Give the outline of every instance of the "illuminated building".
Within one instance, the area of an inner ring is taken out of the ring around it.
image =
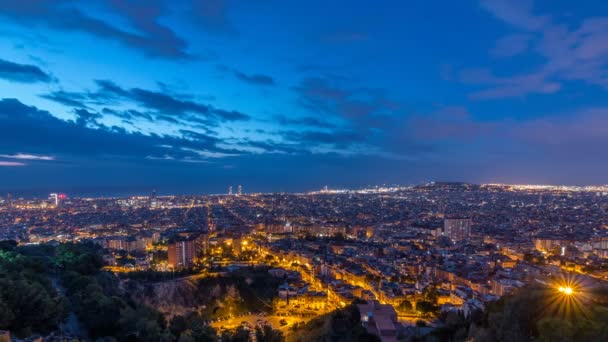
[[[184,240],[177,241],[168,245],[168,262],[169,266],[175,269],[192,267],[196,258],[202,254],[206,253],[208,246],[208,234],[200,234],[202,235],[192,236]]]
[[[156,190],[153,190],[150,196],[149,200],[149,204],[150,208],[155,208],[159,205],[158,204],[156,193]]]
[[[228,193],[228,195],[232,195],[233,193],[233,187],[231,186],[229,186]]]
[[[238,185],[238,195],[242,195],[242,186],[240,185]]]
[[[549,252],[555,249],[559,249],[561,253],[562,241],[558,239],[550,239],[544,238],[542,239],[535,239],[534,243],[537,250],[543,252]]]
[[[57,193],[51,193],[49,197],[50,200],[53,201],[54,205],[57,206],[58,206],[59,202],[59,197]]]
[[[398,323],[397,314],[392,305],[388,304],[381,304],[376,300],[369,301],[365,304],[357,304],[361,315],[361,322],[368,332],[380,337],[381,341],[395,340],[397,333],[397,328],[396,324]]]
[[[467,239],[471,234],[471,230],[472,220],[469,218],[446,218],[444,221],[444,235],[448,237],[454,241],[459,241]]]
[[[168,262],[169,266],[175,269],[180,268],[187,268],[192,266],[194,262],[195,254],[195,242],[192,240],[188,241],[181,241],[173,243],[168,246]]]

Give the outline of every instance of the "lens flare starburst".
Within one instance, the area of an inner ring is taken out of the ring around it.
[[[547,304],[544,309],[545,314],[563,319],[571,320],[577,317],[585,317],[589,314],[585,304],[589,299],[583,283],[576,275],[568,274],[564,274],[553,281],[552,286],[548,291]]]

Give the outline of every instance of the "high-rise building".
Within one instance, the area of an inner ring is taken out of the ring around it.
[[[472,219],[470,218],[465,218],[460,217],[456,218],[444,218],[444,235],[448,237],[454,241],[459,241],[464,240],[470,237],[471,233]]]
[[[231,186],[229,186],[228,190],[228,194],[231,195],[233,195],[233,187]]]
[[[242,186],[240,185],[238,185],[238,195],[242,195]]]
[[[151,194],[149,198],[149,207],[152,208],[156,208],[158,205],[157,197],[156,192],[156,190],[154,189]]]
[[[59,204],[59,195],[56,193],[51,193],[49,197],[49,198],[53,203],[56,206],[60,205]]]
[[[194,241],[190,240],[191,241],[179,241],[169,245],[168,248],[168,263],[170,267],[175,268],[187,268],[193,265],[195,256],[195,245]]]
[[[188,238],[169,244],[168,249],[168,262],[169,266],[175,269],[192,267],[196,258],[205,253],[208,247],[208,234],[203,233],[188,237]]]

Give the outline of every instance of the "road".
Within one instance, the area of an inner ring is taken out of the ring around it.
[[[309,317],[289,316],[285,317],[277,316],[271,315],[273,316],[245,315],[247,316],[235,317],[231,318],[214,322],[211,323],[211,326],[218,330],[225,329],[231,330],[236,328],[243,322],[247,322],[253,326],[255,326],[258,320],[266,321],[270,323],[275,329],[279,329],[285,333],[293,324],[301,322],[306,322],[312,319],[314,317]],[[283,318],[289,324],[281,326],[280,322]]]

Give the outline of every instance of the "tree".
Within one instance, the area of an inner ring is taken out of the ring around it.
[[[267,324],[257,325],[255,329],[255,333],[257,341],[272,342],[282,342],[284,339],[283,333],[279,330],[273,329],[271,325]]]
[[[574,330],[573,325],[569,321],[553,318],[544,318],[537,323],[538,333],[539,333],[538,340],[544,342],[555,342],[568,341],[572,340],[574,334]]]
[[[423,291],[423,295],[426,301],[430,302],[435,305],[437,304],[439,295],[437,288],[432,284],[428,285]]]
[[[413,308],[413,306],[411,302],[407,300],[403,300],[403,301],[399,303],[398,308],[399,310],[404,311],[411,311]]]
[[[33,333],[47,333],[55,329],[65,315],[65,305],[56,292],[49,284],[44,283],[35,276],[30,278],[27,274],[27,270],[23,270],[18,273],[11,272],[0,279],[0,329],[5,329],[13,331],[18,336],[28,336]]]
[[[419,311],[426,317],[430,316],[436,312],[437,308],[434,304],[428,301],[418,301],[416,305],[416,310]]]
[[[231,331],[225,330],[222,334],[221,339],[222,341],[237,342],[246,342],[250,341],[250,333],[251,333],[249,329],[243,325],[239,325],[235,330]]]

